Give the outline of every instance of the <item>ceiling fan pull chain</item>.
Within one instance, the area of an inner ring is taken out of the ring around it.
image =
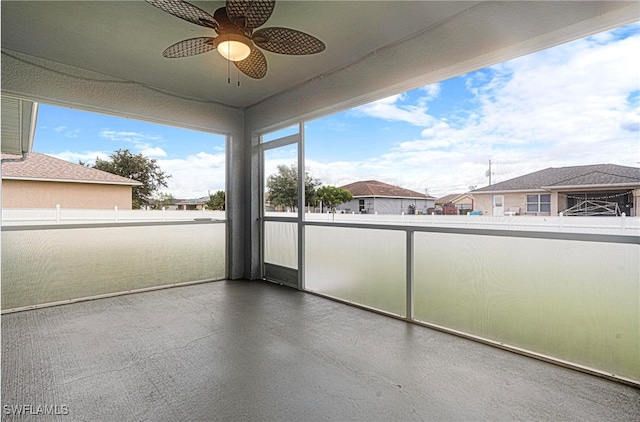
[[[237,70],[237,86],[240,87],[240,71],[238,67]]]
[[[227,66],[228,80],[228,84],[230,84],[230,61],[227,60]]]

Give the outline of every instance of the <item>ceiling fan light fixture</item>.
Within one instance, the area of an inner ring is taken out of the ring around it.
[[[241,61],[247,58],[251,52],[251,40],[246,36],[238,34],[222,34],[214,39],[217,50],[223,57],[231,61]]]

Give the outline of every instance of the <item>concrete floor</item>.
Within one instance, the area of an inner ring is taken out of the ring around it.
[[[385,421],[438,420],[566,420],[623,421],[640,420],[640,390],[592,376],[293,290],[264,282],[226,281],[141,293],[12,314],[2,315],[2,420],[124,421],[137,420],[163,421],[212,420],[251,421],[381,420]],[[11,405],[31,405],[30,413],[36,413],[39,405],[58,405],[58,411],[69,415],[47,418],[40,416],[17,417],[8,410]]]

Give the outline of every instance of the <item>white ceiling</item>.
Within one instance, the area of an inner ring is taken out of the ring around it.
[[[187,58],[165,59],[161,53],[166,47],[184,39],[212,35],[212,31],[172,16],[141,0],[119,1],[61,1],[3,0],[1,4],[2,56],[2,94],[24,99],[52,103],[202,130],[235,134],[236,139],[253,133],[344,109],[458,75],[522,55],[639,20],[640,5],[638,1],[392,1],[385,0],[335,1],[300,1],[278,0],[273,14],[263,27],[284,26],[310,33],[326,43],[326,50],[313,56],[286,56],[265,52],[269,68],[265,79],[255,80],[240,74],[241,87],[235,84],[238,73],[231,70],[232,83],[228,84],[228,63],[215,51]],[[225,4],[221,1],[193,1],[195,5],[211,13]]]
[[[160,53],[168,46],[183,39],[211,35],[213,31],[174,17],[142,1],[2,1],[2,48],[7,52],[18,52],[181,94],[244,108],[311,79],[354,63],[376,50],[399,41],[464,11],[480,2],[382,1],[291,1],[279,0],[270,19],[263,27],[282,26],[307,32],[321,39],[328,46],[324,52],[310,56],[287,56],[266,52],[268,71],[265,79],[255,80],[240,74],[241,87],[236,86],[237,72],[231,65],[232,84],[228,84],[228,62],[214,51],[187,58],[165,59]],[[225,3],[220,1],[194,1],[193,4],[212,14]]]

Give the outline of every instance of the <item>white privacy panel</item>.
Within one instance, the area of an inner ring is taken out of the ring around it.
[[[298,223],[288,222],[264,221],[264,262],[294,269],[298,269]]]
[[[406,233],[402,231],[333,227],[305,226],[305,287],[310,290],[336,297],[348,301],[398,315],[404,315],[406,311]]]
[[[414,299],[416,320],[427,322],[620,376],[640,381],[640,246],[632,244],[490,236],[416,232],[415,237],[415,282]]]
[[[3,310],[141,289],[194,281],[223,279],[226,275],[226,224],[199,224],[97,227],[2,231],[2,306]]]

